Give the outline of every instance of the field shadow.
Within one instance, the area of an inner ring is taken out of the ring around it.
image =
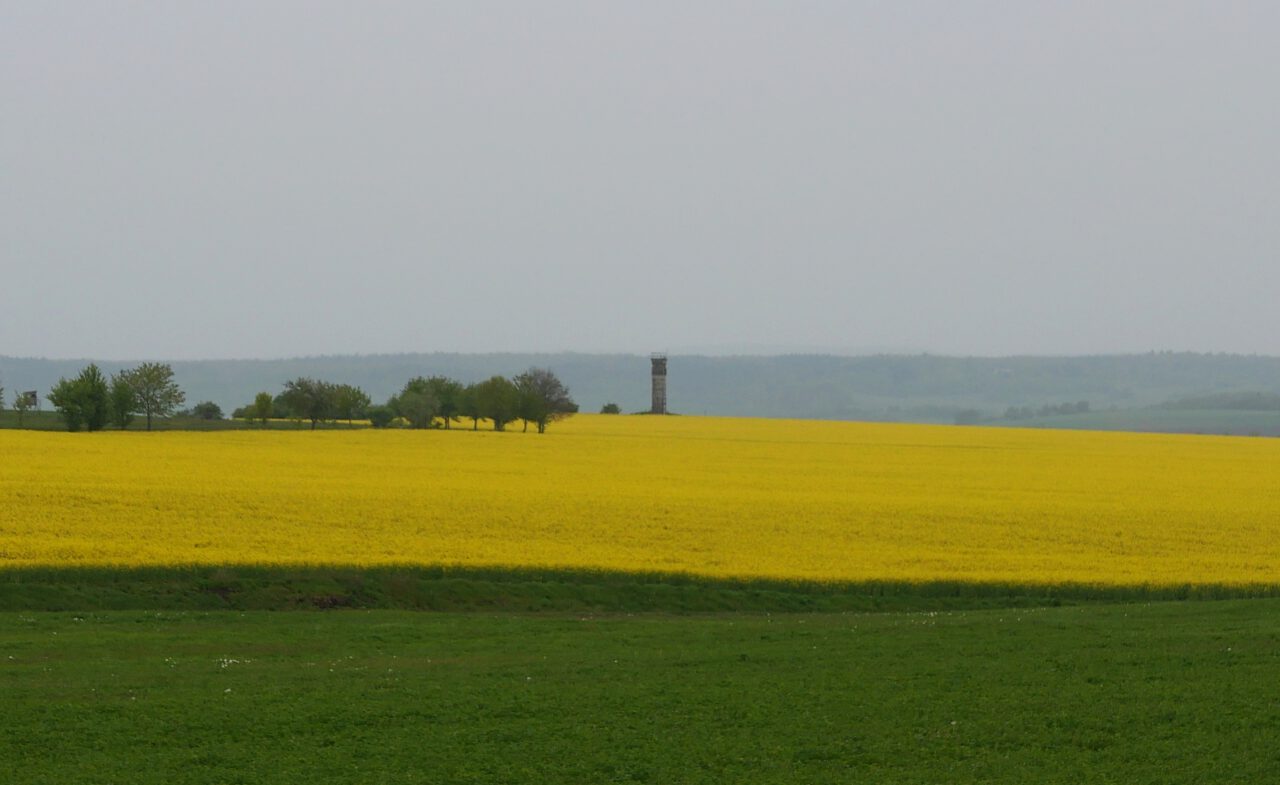
[[[389,566],[365,567],[336,565],[284,566],[243,564],[134,567],[29,567],[0,569],[0,611],[108,610],[113,609],[203,610],[396,609],[435,611],[552,612],[585,613],[890,612],[1048,606],[1086,603],[1230,599],[1280,596],[1279,585],[1180,584],[1172,585],[1031,584],[952,581],[880,581],[836,582],[709,578],[689,574],[515,567]]]

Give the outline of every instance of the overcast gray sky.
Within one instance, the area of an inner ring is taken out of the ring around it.
[[[1280,2],[709,2],[571,3],[75,2],[0,3],[0,354],[120,358],[276,357],[319,353],[524,350],[923,351],[966,354],[1085,353],[1179,349],[1280,353]]]

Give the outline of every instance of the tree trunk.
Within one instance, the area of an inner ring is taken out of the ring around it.
[[[152,431],[152,413],[149,408],[146,413],[147,417],[147,431]]]

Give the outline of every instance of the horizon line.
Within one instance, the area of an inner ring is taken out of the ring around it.
[[[734,359],[739,358],[761,359],[795,357],[821,357],[847,359],[888,358],[926,358],[973,360],[1062,359],[1123,358],[1162,355],[1179,356],[1209,356],[1266,359],[1280,359],[1280,355],[1237,351],[1203,351],[1166,349],[1139,351],[1064,353],[1014,353],[1000,354],[954,353],[927,351],[875,351],[855,352],[816,350],[749,352],[668,351],[663,353],[672,358]],[[92,356],[0,355],[0,360],[59,362],[127,363],[133,362],[206,363],[233,362],[262,363],[316,360],[435,356],[469,357],[528,356],[632,357],[646,360],[650,352],[561,350],[557,351],[527,351],[513,350],[467,351],[410,351],[355,353],[307,354],[266,357],[216,357],[174,358],[159,356],[138,356],[127,358],[97,357]]]

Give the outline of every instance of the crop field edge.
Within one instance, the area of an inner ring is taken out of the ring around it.
[[[399,565],[366,567],[343,565],[194,564],[144,567],[77,566],[0,568],[0,611],[106,610],[111,609],[202,610],[394,609],[433,611],[710,613],[723,612],[880,612],[1046,606],[1083,603],[1280,598],[1280,584],[1199,584],[1159,585],[1049,584],[939,580],[920,582],[889,580],[822,582],[760,578],[745,579],[711,578],[692,574],[549,568]]]

